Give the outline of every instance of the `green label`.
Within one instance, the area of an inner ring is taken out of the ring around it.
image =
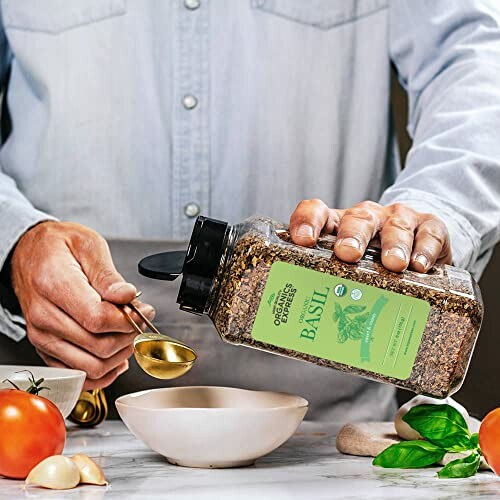
[[[261,342],[403,380],[410,376],[428,317],[430,306],[426,301],[282,262],[277,262],[272,265],[252,330],[252,337]]]

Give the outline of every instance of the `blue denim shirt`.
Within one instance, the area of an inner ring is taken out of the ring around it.
[[[455,264],[480,274],[500,233],[500,2],[492,0],[169,0],[1,0],[0,69],[12,127],[0,150],[0,268],[21,234],[37,222],[53,217],[87,224],[109,238],[186,240],[197,212],[235,222],[257,212],[285,221],[302,198],[319,197],[332,207],[346,207],[366,199],[405,203],[418,210],[438,214],[446,223],[451,236]],[[389,110],[389,75],[392,62],[409,96],[409,131],[415,142],[402,172],[398,163]],[[16,339],[23,336],[22,319],[0,308],[0,331]]]

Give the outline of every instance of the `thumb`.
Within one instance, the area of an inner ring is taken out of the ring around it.
[[[290,217],[289,231],[294,243],[303,246],[311,247],[315,245],[320,234],[323,231],[331,233],[335,226],[336,211],[330,210],[324,202],[318,199],[304,200],[300,202]]]
[[[93,282],[91,284],[101,296],[105,300],[117,304],[126,304],[132,301],[136,298],[137,290],[133,284],[126,282],[118,272],[115,271],[104,277],[99,281],[97,281],[95,286]]]
[[[136,287],[132,284],[125,281],[123,277],[119,274],[114,265],[108,245],[105,239],[93,231],[85,228],[84,234],[79,234],[73,244],[76,256],[90,284],[103,299],[109,302],[119,304],[125,304],[130,302],[135,299],[137,291]]]

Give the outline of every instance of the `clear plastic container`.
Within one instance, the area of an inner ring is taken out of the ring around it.
[[[468,272],[454,267],[437,265],[427,274],[413,272],[393,273],[381,266],[379,249],[371,246],[358,264],[347,264],[336,258],[332,251],[335,236],[323,235],[315,248],[302,247],[292,243],[286,226],[264,217],[253,217],[235,226],[200,216],[196,222],[187,252],[168,252],[144,258],[138,268],[143,275],[159,279],[175,279],[179,274],[183,275],[178,298],[181,310],[209,315],[223,341],[255,348],[365,377],[438,398],[444,398],[459,389],[465,377],[483,316],[483,306],[478,286]]]

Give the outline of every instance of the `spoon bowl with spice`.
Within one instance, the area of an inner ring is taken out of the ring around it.
[[[137,362],[142,369],[152,377],[165,380],[178,378],[188,372],[192,367],[197,358],[195,351],[185,344],[164,334],[160,333],[147,317],[146,317],[133,303],[127,304],[146,324],[150,328],[151,332],[143,332],[128,312],[122,307],[121,309],[127,319],[138,335],[134,338],[134,354]],[[140,292],[136,295],[141,296]]]

